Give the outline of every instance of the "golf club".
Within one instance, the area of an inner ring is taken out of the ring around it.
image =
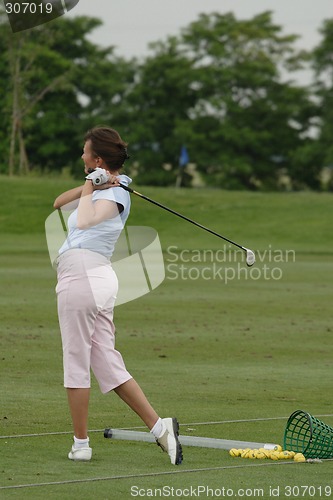
[[[140,197],[141,198],[169,212],[185,220],[206,231],[216,236],[245,251],[246,255],[246,263],[250,268],[255,262],[255,255],[253,251],[235,242],[204,226],[181,214],[154,200],[132,189],[125,185],[120,183],[119,186],[125,190]]]

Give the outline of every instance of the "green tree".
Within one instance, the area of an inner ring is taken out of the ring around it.
[[[48,94],[36,109],[34,124],[32,128],[30,144],[31,156],[39,166],[43,165],[50,169],[60,169],[64,166],[69,166],[74,174],[82,175],[82,163],[80,159],[82,147],[82,137],[86,130],[97,124],[102,123],[110,124],[122,129],[122,125],[127,124],[127,118],[125,101],[126,93],[134,78],[135,66],[134,61],[128,61],[115,55],[113,47],[102,48],[91,42],[87,37],[93,30],[101,24],[100,20],[94,18],[78,17],[73,19],[61,19],[52,25],[53,37],[49,48],[60,54],[70,65],[71,69],[67,87],[55,92]]]
[[[2,103],[6,122],[0,126],[0,134],[7,135],[9,128],[11,140],[7,142],[10,169],[9,173],[15,173],[32,168],[56,170],[68,165],[74,172],[79,168],[77,159],[81,156],[82,136],[85,130],[99,122],[112,123],[126,123],[123,101],[128,82],[133,80],[134,64],[115,56],[113,47],[101,48],[89,41],[87,37],[102,22],[96,18],[78,17],[73,19],[62,18],[37,28],[13,35],[9,33],[5,23],[0,24],[0,43],[3,50],[3,60],[9,61],[8,70],[0,77],[8,91],[7,102]],[[18,164],[13,167],[14,159]]]
[[[1,113],[0,130],[0,158],[2,159],[0,162],[0,173],[7,172],[8,168],[9,139],[10,129],[11,101],[9,97],[10,93],[9,83],[10,79],[8,53],[8,39],[10,32],[9,24],[0,6],[0,109]]]
[[[2,126],[3,133],[8,131],[8,151],[6,155],[8,159],[8,174],[12,175],[17,172],[26,174],[29,170],[29,163],[27,151],[27,135],[29,128],[29,120],[31,116],[31,112],[47,93],[55,89],[66,80],[66,73],[70,66],[55,52],[50,51],[48,47],[49,37],[49,30],[38,28],[34,32],[28,31],[12,34],[7,26],[5,16],[1,13],[0,40],[2,52],[2,60],[6,66],[6,71],[1,75],[7,93],[3,103],[4,119]]]
[[[318,46],[313,51],[313,66],[315,73],[315,93],[317,100],[317,112],[316,117],[319,130],[317,139],[312,141],[308,146],[308,154],[306,158],[307,171],[312,172],[312,187],[319,187],[319,175],[322,168],[327,167],[333,168],[333,19],[329,19],[324,21],[320,31],[322,39]]]
[[[129,125],[128,134],[134,159],[140,163],[138,182],[162,185],[175,182],[175,168],[171,173],[162,168],[163,163],[177,165],[182,142],[181,138],[177,136],[177,120],[189,120],[189,111],[195,103],[196,97],[196,92],[192,85],[192,71],[191,62],[180,50],[177,38],[169,37],[167,43],[158,42],[150,45],[155,54],[146,58],[138,68],[136,82],[128,96]]]
[[[314,48],[311,54],[311,62],[314,73],[314,79],[311,89],[312,95],[310,116],[311,114],[312,134],[306,137],[301,145],[295,149],[292,155],[292,173],[294,181],[294,186],[302,188],[307,185],[313,189],[322,189],[322,184],[320,176],[323,167],[328,167],[333,168],[333,144],[332,140],[333,134],[333,60],[333,19],[324,21],[320,31],[322,38],[318,46]]]
[[[157,168],[163,163],[171,163],[177,168],[177,157],[182,143],[186,144],[192,161],[196,162],[209,183],[229,188],[253,188],[259,185],[274,187],[277,181],[277,175],[281,168],[288,168],[292,151],[301,143],[309,128],[310,109],[308,92],[290,80],[286,82],[285,75],[301,68],[307,59],[307,54],[294,48],[297,35],[281,35],[281,27],[273,24],[271,12],[265,12],[249,20],[237,20],[233,14],[203,14],[194,22],[184,29],[179,37],[172,37],[154,46],[155,52],[140,68],[139,81],[132,96],[135,102],[134,110],[140,117],[140,128],[134,142],[138,143],[138,156],[146,168]],[[169,172],[168,177],[173,180]]]

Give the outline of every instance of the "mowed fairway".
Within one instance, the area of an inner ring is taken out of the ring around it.
[[[158,231],[164,254],[166,278],[158,288],[137,300],[116,308],[117,346],[124,356],[128,369],[138,381],[161,416],[177,416],[181,425],[181,434],[237,440],[282,443],[287,417],[297,409],[304,409],[333,427],[332,273],[333,269],[332,195],[311,193],[255,193],[214,190],[177,190],[140,187],[139,191],[255,251],[258,262],[251,268],[246,267],[243,254],[217,238],[134,196],[129,225],[151,226]],[[141,422],[114,394],[102,396],[94,380],[90,408],[90,439],[94,454],[91,463],[72,463],[66,458],[72,442],[71,424],[62,379],[62,358],[54,292],[56,277],[49,260],[44,230],[45,219],[52,211],[52,203],[57,193],[74,186],[75,182],[53,179],[8,179],[2,176],[0,267],[1,292],[0,353],[0,498],[65,499],[81,498],[120,499],[151,497],[219,497],[274,498],[274,492],[283,498],[333,498],[333,461],[311,464],[279,462],[233,458],[224,450],[184,447],[184,463],[177,467],[171,466],[167,456],[154,444],[105,440],[102,429],[109,427],[145,430]]]

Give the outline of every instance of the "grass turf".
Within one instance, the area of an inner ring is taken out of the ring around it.
[[[134,196],[129,225],[150,225],[158,230],[164,253],[166,278],[162,285],[146,296],[116,308],[117,346],[123,354],[129,369],[141,385],[158,412],[164,416],[176,414],[182,424],[181,433],[245,441],[282,442],[287,417],[296,409],[304,409],[316,416],[332,414],[332,363],[331,288],[332,258],[330,212],[332,196],[328,194],[302,193],[291,194],[239,193],[209,190],[178,190],[141,188],[145,194],[256,251],[258,260],[254,268],[247,269],[241,253],[232,254],[229,245]],[[65,458],[71,443],[71,426],[62,380],[62,361],[54,292],[55,275],[48,258],[43,223],[52,210],[52,201],[58,193],[73,186],[70,181],[0,178],[5,187],[1,203],[1,292],[0,357],[1,386],[0,435],[5,436],[59,432],[68,434],[0,439],[0,487],[37,484],[46,485],[0,490],[0,498],[71,498],[83,495],[87,498],[118,498],[149,497],[157,489],[176,496],[202,486],[215,490],[216,496],[223,487],[235,493],[242,488],[248,497],[270,498],[277,487],[281,497],[321,498],[330,496],[327,487],[333,487],[331,461],[316,465],[245,460],[231,457],[223,450],[185,448],[185,463],[175,468],[155,445],[105,440],[102,432],[90,432],[95,459],[89,464],[73,464]],[[106,427],[138,427],[142,422],[113,394],[102,397],[93,381],[89,429],[96,430]],[[333,416],[321,418],[333,427]],[[226,251],[225,261],[221,249]]]

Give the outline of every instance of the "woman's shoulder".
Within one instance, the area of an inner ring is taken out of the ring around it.
[[[95,190],[93,194],[93,200],[104,199],[117,202],[121,202],[129,197],[129,193],[125,190],[120,187],[111,187],[107,189]],[[132,182],[131,178],[124,174],[119,176],[119,178],[121,183],[127,186]]]
[[[127,187],[130,183],[131,185],[132,179],[130,177],[125,174],[121,174],[117,177],[119,177],[121,183],[125,184]]]

